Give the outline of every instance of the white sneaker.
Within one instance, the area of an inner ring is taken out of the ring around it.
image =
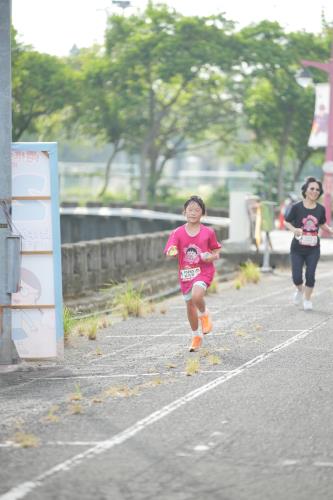
[[[303,307],[304,311],[311,310],[312,310],[313,306],[312,307],[312,302],[304,299],[303,303]]]
[[[301,291],[300,290],[296,290],[293,296],[293,303],[296,305],[300,305],[302,303],[303,295]]]

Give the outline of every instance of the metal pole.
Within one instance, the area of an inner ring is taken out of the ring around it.
[[[12,130],[11,101],[11,44],[10,40],[11,28],[11,0],[0,0],[0,85],[0,200],[2,202],[6,202],[8,207],[11,208],[11,152]],[[8,291],[8,260],[7,239],[11,234],[4,211],[0,208],[0,322],[0,364],[11,364],[17,362],[18,358],[14,344],[11,337],[11,309],[8,307],[11,303],[11,295]]]
[[[333,43],[332,41],[330,59],[328,63],[323,63],[316,61],[303,60],[301,62],[304,67],[313,67],[326,72],[329,78],[330,96],[328,119],[328,136],[325,157],[325,163],[323,166],[323,185],[324,195],[323,202],[325,209],[327,225],[331,225],[332,198],[333,186]],[[322,236],[331,236],[330,233],[323,232]]]
[[[324,190],[324,203],[326,215],[326,220],[328,225],[331,225],[332,192],[333,190],[333,175],[332,171],[333,153],[333,44],[332,42],[331,52],[331,56],[328,69],[330,90],[329,95],[329,104],[328,127],[328,136],[325,157],[323,186]]]

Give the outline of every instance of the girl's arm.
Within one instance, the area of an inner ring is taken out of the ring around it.
[[[290,231],[294,233],[295,236],[302,236],[303,232],[301,228],[296,228],[290,223],[286,221],[285,222],[285,227],[290,230]]]
[[[167,249],[166,254],[166,256],[168,260],[176,258],[178,255],[178,249],[176,245],[172,245]]]
[[[218,249],[214,249],[209,252],[206,252],[204,255],[203,253],[201,258],[203,258],[204,262],[213,262],[213,261],[218,259],[219,257],[219,253],[221,252],[222,248],[216,248]]]
[[[320,225],[320,229],[323,229],[321,230],[326,231],[330,233],[331,234],[333,234],[333,228],[331,227],[326,223]]]

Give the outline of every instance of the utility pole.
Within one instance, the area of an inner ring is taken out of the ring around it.
[[[331,223],[332,201],[333,183],[333,43],[332,41],[331,50],[331,54],[329,62],[325,63],[308,60],[302,60],[301,63],[304,67],[314,67],[327,73],[329,78],[329,84],[330,88],[329,93],[328,133],[328,137],[325,155],[325,162],[323,166],[324,177],[323,182],[324,198],[323,198],[326,215],[326,220],[329,226]],[[329,233],[323,233],[323,236],[329,236]]]
[[[0,365],[18,363],[18,357],[11,334],[12,329],[11,322],[11,297],[9,273],[10,249],[8,243],[11,237],[11,230],[6,213],[7,209],[11,212],[11,199],[12,191],[11,180],[12,176],[11,167],[12,119],[11,102],[12,97],[11,92],[11,0],[0,0],[0,116]]]

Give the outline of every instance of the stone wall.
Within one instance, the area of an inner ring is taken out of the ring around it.
[[[163,255],[163,250],[169,235],[171,231],[164,231],[147,234],[109,238],[62,245],[62,270],[63,292],[64,298],[79,297],[99,289],[108,284],[119,282],[136,275],[154,269],[159,269],[164,266],[168,267],[169,263]],[[220,241],[227,239],[228,235],[228,228],[219,228],[215,228],[217,236]]]

